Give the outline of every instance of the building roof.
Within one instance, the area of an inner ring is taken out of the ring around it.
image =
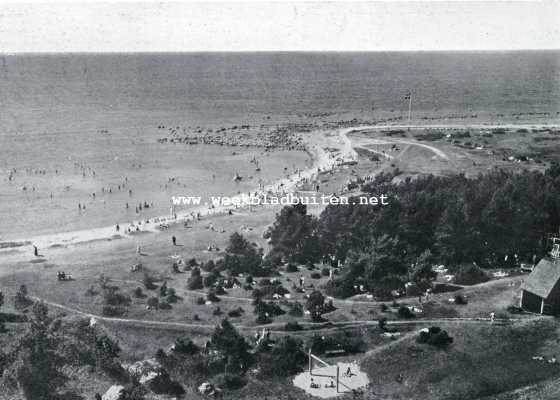
[[[560,259],[543,258],[537,265],[533,271],[525,280],[521,286],[521,290],[526,290],[543,298],[547,298],[551,293],[556,284],[560,279]]]

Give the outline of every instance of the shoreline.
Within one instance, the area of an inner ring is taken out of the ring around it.
[[[530,129],[559,128],[560,125],[551,123],[543,124],[508,124],[434,124],[430,125],[416,124],[404,124],[362,125],[310,132],[301,136],[304,144],[305,152],[310,155],[313,161],[312,166],[304,170],[292,174],[260,189],[252,190],[258,197],[298,192],[298,187],[301,183],[315,180],[320,172],[330,171],[350,161],[355,161],[358,156],[348,135],[352,133],[368,130],[375,131],[388,129],[443,130],[468,129],[494,129],[498,128],[513,129]],[[242,206],[222,205],[217,206],[207,204],[181,211],[172,216],[163,216],[148,218],[149,222],[138,220],[122,223],[118,223],[122,230],[116,232],[116,225],[88,229],[47,234],[23,238],[10,239],[0,242],[0,255],[28,252],[34,244],[40,249],[60,247],[87,242],[128,238],[133,239],[138,234],[162,232],[166,225],[181,223],[193,222],[216,215],[222,215],[232,211],[249,208],[251,205],[243,204]],[[130,233],[125,233],[126,226],[139,227]],[[229,199],[241,199],[244,194],[237,194]]]
[[[199,219],[224,214],[231,210],[237,210],[249,207],[248,205],[237,207],[229,205],[214,206],[210,205],[203,205],[179,212],[172,216],[161,216],[148,218],[149,222],[135,220],[131,222],[118,223],[122,230],[116,232],[116,225],[107,226],[89,229],[47,234],[29,237],[10,239],[0,242],[0,254],[29,251],[33,244],[40,249],[59,247],[93,241],[129,238],[133,239],[135,235],[147,233],[157,233],[161,232],[160,226],[189,222],[195,222]],[[260,196],[294,191],[300,183],[308,179],[314,179],[318,172],[333,168],[337,164],[332,159],[331,155],[318,144],[312,143],[304,147],[306,152],[313,158],[313,166],[293,174],[286,178],[282,178],[271,184],[267,185],[262,189],[254,189],[250,191],[256,193]],[[140,230],[124,233],[125,226],[137,226]],[[233,199],[240,199],[242,194],[229,197]],[[194,216],[198,214],[200,218]]]

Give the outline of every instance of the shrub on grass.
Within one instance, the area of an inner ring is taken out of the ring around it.
[[[321,274],[324,276],[329,276],[330,274],[330,269],[325,267],[321,269]]]
[[[343,279],[336,279],[330,280],[326,283],[325,288],[326,293],[331,296],[338,298],[347,298],[352,296],[356,294],[356,290],[354,288],[354,284],[353,280],[349,279],[341,278]]]
[[[190,355],[196,354],[200,352],[200,348],[189,338],[182,337],[176,339],[173,346],[173,351],[181,354]]]
[[[291,316],[297,317],[301,317],[304,315],[304,311],[303,306],[302,304],[298,302],[293,302],[295,303],[291,303],[289,312],[287,313]]]
[[[285,314],[285,312],[280,306],[273,302],[272,302],[259,301],[255,303],[254,308],[254,313],[258,315],[261,314],[267,314],[271,316],[276,316]]]
[[[120,292],[119,288],[116,286],[106,286],[104,290],[103,297],[104,304],[108,305],[117,306],[126,306],[130,304],[131,300],[129,296]]]
[[[207,272],[212,272],[214,271],[216,266],[213,260],[209,260],[201,265],[201,269]]]
[[[187,282],[187,288],[190,290],[198,290],[203,289],[203,280],[201,276],[199,275],[194,275],[189,278]]]
[[[152,297],[147,300],[147,306],[154,309],[159,307],[159,299],[156,297]]]
[[[16,293],[14,300],[14,307],[19,310],[26,308],[33,304],[33,301],[28,297],[28,293],[26,285],[21,285]]]
[[[159,302],[158,309],[163,310],[168,310],[172,308],[171,304],[168,304],[170,303],[166,301],[168,300],[162,300]]]
[[[177,382],[172,380],[167,372],[163,370],[161,370],[154,379],[150,380],[147,386],[152,391],[157,394],[162,394],[174,396],[179,396],[184,395],[185,391],[181,385]]]
[[[398,311],[398,315],[400,318],[409,319],[414,318],[415,316],[415,314],[411,311],[409,307],[403,305],[399,307]]]
[[[212,314],[215,316],[219,316],[223,314],[223,312],[219,306],[213,310]]]
[[[467,298],[460,294],[456,294],[454,298],[454,303],[460,305],[465,305],[468,303]]]
[[[137,298],[143,298],[147,296],[143,293],[143,292],[141,287],[137,287],[133,292],[133,296]]]
[[[171,304],[176,303],[180,298],[180,297],[176,295],[176,292],[174,288],[169,288],[167,291],[166,301]]]
[[[104,305],[102,309],[102,313],[104,316],[111,317],[117,317],[122,316],[126,314],[126,308],[121,306],[105,305]]]
[[[203,297],[197,297],[195,302],[196,302],[197,305],[204,305],[205,303],[205,301]]]
[[[298,268],[295,264],[291,263],[288,263],[286,267],[286,272],[291,273],[293,273],[298,272]]]
[[[167,294],[168,289],[167,285],[167,281],[164,281],[160,287],[159,294],[161,297],[165,297]]]
[[[213,289],[213,292],[217,295],[225,295],[226,293],[226,292],[223,286],[219,285]]]
[[[215,284],[220,277],[221,276],[217,273],[211,272],[210,274],[206,275],[203,279],[203,285],[206,287],[210,287]]]
[[[473,264],[466,264],[461,266],[455,275],[454,281],[458,284],[465,285],[474,285],[480,283],[485,282],[489,280],[489,278],[485,272],[479,267]]]
[[[416,341],[420,343],[425,343],[433,346],[440,347],[444,347],[449,345],[453,342],[453,338],[449,336],[447,332],[438,327],[431,327],[421,331]]]
[[[320,279],[321,277],[321,273],[319,272],[312,272],[310,275],[311,278],[314,279]]]
[[[212,302],[214,302],[212,303],[221,301],[219,297],[212,291],[210,291],[207,295],[207,300]]]
[[[143,277],[143,283],[146,289],[149,290],[153,290],[157,288],[157,287],[155,284],[155,278],[148,273],[146,272]]]
[[[244,310],[240,307],[237,308],[232,310],[231,309],[228,313],[228,316],[231,317],[241,317],[244,312]]]
[[[256,321],[257,324],[262,325],[268,324],[272,322],[272,319],[267,315],[263,313],[257,316]]]
[[[302,370],[307,361],[307,357],[300,340],[288,336],[279,339],[273,346],[270,351],[259,353],[259,369],[261,377],[284,377],[296,374]]]

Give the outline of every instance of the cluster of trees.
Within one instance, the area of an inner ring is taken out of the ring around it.
[[[342,272],[329,286],[330,294],[348,297],[356,292],[356,286],[385,295],[395,289],[402,288],[405,282],[414,281],[420,286],[427,286],[433,277],[431,267],[436,261],[454,269],[466,264],[485,268],[514,266],[518,262],[531,262],[543,256],[547,249],[546,234],[557,231],[560,224],[560,165],[553,165],[543,173],[536,171],[511,172],[495,170],[471,179],[460,174],[446,177],[426,176],[395,183],[395,174],[381,174],[362,187],[362,191],[370,195],[387,194],[390,206],[381,207],[353,204],[328,206],[318,218],[308,215],[304,205],[285,207],[277,216],[275,223],[267,232],[274,256],[293,263],[324,262],[344,266]],[[461,273],[468,280],[480,272],[468,268]]]
[[[65,386],[69,379],[66,373],[68,366],[73,367],[88,366],[117,380],[127,388],[128,393],[137,395],[130,398],[141,398],[142,389],[127,373],[118,360],[121,350],[117,343],[100,329],[90,326],[88,320],[80,319],[61,319],[50,316],[46,304],[39,302],[32,303],[29,319],[29,324],[25,331],[11,346],[0,353],[0,372],[4,389],[9,393],[13,391],[20,391],[26,399],[33,400],[62,398],[70,395]]]
[[[307,360],[303,342],[290,336],[282,337],[277,340],[265,339],[261,341],[254,347],[238,332],[228,319],[224,319],[215,329],[210,339],[204,348],[200,348],[189,339],[185,338],[178,339],[170,352],[158,351],[156,358],[175,379],[197,385],[204,381],[210,381],[222,389],[236,389],[245,384],[247,371],[256,369],[260,378],[281,377],[292,375],[301,371]]]

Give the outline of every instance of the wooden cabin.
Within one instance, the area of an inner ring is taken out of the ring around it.
[[[552,257],[554,258],[544,258],[535,266],[534,271],[530,273],[521,286],[521,290],[520,307],[525,310],[534,313],[554,315],[560,314],[560,258]]]

